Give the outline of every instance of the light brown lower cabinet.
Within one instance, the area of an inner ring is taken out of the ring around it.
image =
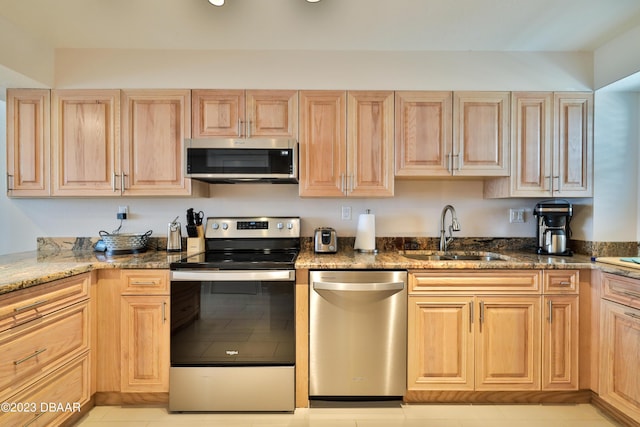
[[[578,390],[578,318],[577,271],[562,271],[562,275],[570,278],[573,288],[543,296],[543,287],[547,293],[547,283],[554,281],[554,271],[519,270],[498,270],[488,271],[468,270],[412,271],[409,278],[408,358],[408,390],[423,391],[429,390],[488,391]]]
[[[601,333],[600,386],[599,394],[600,398],[625,414],[636,422],[640,424],[640,374],[638,369],[640,364],[640,280],[636,280],[611,274],[604,273],[601,307]]]
[[[149,403],[163,403],[167,401],[169,385],[169,341],[170,337],[169,270],[141,269],[99,270],[97,314],[97,351],[100,356],[97,361],[96,377],[97,404]]]
[[[0,337],[0,399],[4,406],[0,412],[0,426],[38,426],[59,425],[80,411],[90,400],[90,366],[92,354],[90,350],[89,292],[90,274],[88,273],[13,292],[0,296],[0,315],[2,330]]]

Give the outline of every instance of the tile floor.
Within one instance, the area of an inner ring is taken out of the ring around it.
[[[484,427],[488,426],[507,427],[608,427],[618,425],[589,404],[578,405],[405,405],[387,408],[321,408],[299,409],[293,414],[210,414],[200,413],[172,414],[162,407],[142,407],[138,408],[109,406],[95,407],[75,425],[83,427],[210,427],[371,427]]]

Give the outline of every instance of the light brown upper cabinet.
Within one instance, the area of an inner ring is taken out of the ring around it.
[[[396,135],[395,156],[395,173],[396,177],[451,176],[449,162],[452,143],[452,92],[403,91],[395,93],[395,113],[396,117],[395,130]]]
[[[393,179],[394,96],[392,91],[301,91],[300,96],[301,109],[300,116],[300,176],[299,195],[305,197],[392,197],[394,192]]]
[[[122,134],[121,155],[122,161],[120,189],[123,195],[171,195],[176,196],[192,194],[192,180],[185,178],[184,139],[191,136],[190,90],[123,90],[122,95]],[[201,186],[200,182],[194,185]]]
[[[52,106],[52,196],[182,196],[206,194],[208,186],[198,183],[193,190],[191,180],[184,178],[184,139],[190,137],[190,90],[54,90]]]
[[[192,99],[193,123],[192,121],[193,138],[222,138],[281,137],[298,139],[298,91],[291,90],[192,90]]]
[[[509,92],[432,92],[396,92],[396,177],[477,176],[506,176],[509,172]]]
[[[120,165],[116,150],[119,143],[120,97],[120,90],[52,90],[52,115],[51,119],[52,147],[52,196],[108,196],[119,195],[117,173]]]
[[[7,96],[7,194],[12,197],[23,196],[29,197],[48,196],[50,191],[49,183],[50,153],[50,91],[45,89],[7,89]]]
[[[513,92],[512,97],[512,137],[511,174],[509,178],[490,180],[485,181],[484,193],[487,198],[508,197],[592,197],[593,165],[592,105],[593,97],[592,93]]]

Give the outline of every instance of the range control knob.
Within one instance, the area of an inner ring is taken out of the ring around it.
[[[227,223],[223,223],[222,225],[222,229],[225,230],[227,230],[229,227]]]
[[[277,225],[277,229],[281,229],[279,230],[283,229],[284,226],[282,222],[278,222]]]
[[[289,223],[288,222],[287,227],[289,230],[293,229],[293,223]]]
[[[217,230],[219,229],[219,224],[214,222],[212,225],[212,229]]]

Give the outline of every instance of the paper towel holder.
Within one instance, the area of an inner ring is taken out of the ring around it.
[[[379,253],[375,246],[375,237],[374,237],[373,248],[369,249],[361,248],[354,248],[355,251],[360,253],[369,254],[375,254]],[[371,213],[371,209],[366,209],[365,214],[368,215]],[[359,239],[358,234],[358,233],[356,233],[356,247]],[[375,229],[374,231],[374,235],[375,235]]]

